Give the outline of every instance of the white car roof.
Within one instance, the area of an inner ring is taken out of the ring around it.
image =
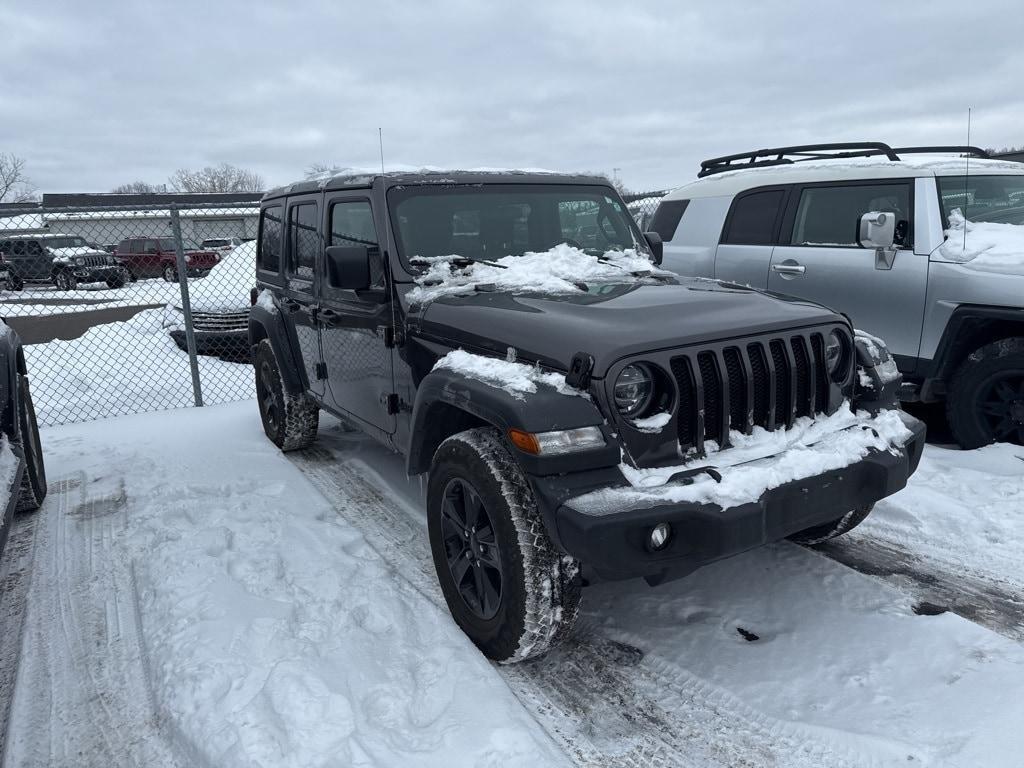
[[[911,155],[899,161],[890,161],[883,157],[850,158],[839,160],[806,160],[783,165],[725,171],[702,178],[674,190],[662,199],[668,200],[704,197],[731,196],[748,189],[767,185],[867,179],[902,178],[940,176],[963,176],[967,165],[967,158],[944,155]],[[1024,163],[971,157],[969,161],[970,173],[981,175],[1024,175]]]

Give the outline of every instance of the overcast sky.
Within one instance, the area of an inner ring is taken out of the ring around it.
[[[781,144],[845,140],[881,140],[896,144],[965,142],[967,107],[975,109],[972,142],[983,146],[1024,145],[1024,5],[1014,2],[813,2],[781,4],[758,2],[549,2],[461,0],[438,2],[269,2],[213,0],[175,2],[0,0],[0,150],[25,157],[31,179],[41,191],[104,191],[134,179],[162,183],[175,169],[228,162],[258,171],[271,185],[296,180],[312,162],[362,167],[378,164],[377,127],[382,126],[387,163],[456,167],[503,166],[617,172],[630,189],[660,189],[689,181],[704,157]]]

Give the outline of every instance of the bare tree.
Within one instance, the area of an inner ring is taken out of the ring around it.
[[[322,176],[335,174],[342,168],[335,164],[318,162],[312,164],[305,169],[305,178],[310,179]]]
[[[142,181],[136,181],[130,183],[119,185],[111,190],[112,193],[121,194],[143,194],[166,193],[170,192],[166,184],[153,184]]]
[[[216,167],[208,166],[198,170],[180,169],[170,177],[169,182],[172,189],[177,192],[196,193],[240,192],[261,192],[264,187],[264,179],[256,172],[223,163]]]
[[[25,174],[25,160],[12,154],[0,153],[0,202],[28,202],[37,199],[36,189],[28,180]]]

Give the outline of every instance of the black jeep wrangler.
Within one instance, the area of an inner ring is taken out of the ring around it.
[[[686,574],[703,565],[785,537],[809,544],[844,533],[866,517],[874,502],[903,488],[921,458],[924,426],[897,409],[898,374],[879,340],[857,336],[845,317],[812,303],[709,280],[681,278],[660,269],[661,244],[656,234],[641,234],[616,191],[602,178],[530,173],[421,172],[355,175],[299,183],[267,193],[262,203],[254,298],[249,327],[260,413],[267,436],[283,450],[303,448],[315,439],[320,408],[356,425],[406,457],[408,474],[428,473],[428,532],[438,577],[453,618],[488,657],[512,662],[541,654],[566,634],[577,614],[582,586],[590,579],[644,576],[652,584]]]

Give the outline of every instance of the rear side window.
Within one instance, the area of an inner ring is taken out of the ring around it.
[[[737,197],[727,220],[721,241],[723,244],[770,245],[774,243],[776,227],[785,197],[785,190],[773,189],[748,193]]]
[[[668,242],[673,239],[679,223],[690,201],[686,200],[669,200],[660,202],[649,225],[649,229],[659,234],[663,241]]]
[[[892,212],[896,219],[896,245],[904,247],[911,247],[911,221],[910,188],[908,183],[875,184],[809,187],[802,190],[796,212],[790,244],[797,245],[846,247],[857,247],[859,222],[862,215],[872,211]]]
[[[313,280],[319,239],[317,228],[317,205],[313,203],[304,203],[292,207],[289,212],[288,231],[289,255],[288,274],[307,280]]]
[[[261,213],[260,226],[260,244],[258,258],[259,269],[276,273],[280,271],[283,230],[283,208],[279,206],[273,206],[264,209]]]

